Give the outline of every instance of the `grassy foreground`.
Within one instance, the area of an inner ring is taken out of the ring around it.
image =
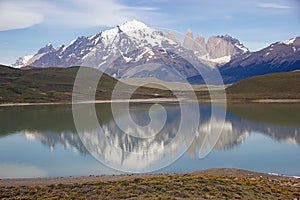
[[[295,102],[300,101],[300,70],[296,70],[298,71],[276,73],[258,76],[253,77],[242,80],[229,86],[225,89],[227,101],[231,103],[238,102],[246,102],[259,101],[268,100],[265,102],[272,102],[272,100],[279,100],[279,102],[291,102],[294,100]],[[201,90],[195,91],[199,101],[210,101],[210,94],[208,90],[203,89]],[[221,89],[220,91],[217,87],[211,93],[215,100],[219,100],[223,98]]]
[[[300,70],[296,71],[270,74],[248,78],[241,81],[232,85],[226,89],[227,97],[230,100],[243,100],[268,99],[300,99]]]
[[[300,189],[299,180],[293,179],[271,179],[267,177],[221,176],[216,176],[205,174],[195,174],[169,175],[135,176],[118,180],[75,183],[67,184],[57,184],[34,186],[4,186],[0,187],[0,198],[7,199],[85,199],[176,199],[296,199],[300,197]]]
[[[16,69],[11,67],[0,65],[0,103],[36,103],[71,102],[74,83],[79,67],[59,68],[52,67],[48,68],[38,68]],[[226,88],[227,101],[232,102],[236,101],[243,102],[265,99],[300,99],[300,70],[297,71],[271,74],[249,78],[245,79]],[[131,99],[144,99],[161,97],[168,98],[175,98],[171,91],[155,86],[141,87],[136,90],[133,86],[121,83],[123,89],[116,95],[121,99],[125,93],[133,93]],[[112,92],[118,80],[115,79],[105,74],[103,74],[100,80],[95,94],[96,100],[110,100]],[[199,88],[194,86],[195,92],[199,101],[210,101],[210,94],[204,85]],[[224,97],[219,94],[219,90],[215,88],[212,93],[216,99]],[[85,81],[88,86],[89,80],[93,80],[94,77],[86,77]],[[100,72],[95,69],[89,68],[95,75]],[[184,91],[183,94],[188,97],[191,91]]]
[[[59,68],[52,67],[48,68],[34,68],[16,69],[8,66],[0,65],[0,103],[38,103],[61,102],[71,102],[74,83],[79,67]],[[127,85],[121,83],[122,87],[126,89],[117,94],[121,97],[126,93],[134,93],[131,97],[135,99],[144,98],[172,97],[172,93],[167,90],[162,90],[153,88],[143,87],[139,88],[135,91],[134,87]],[[112,92],[118,80],[115,79],[105,74],[103,74],[98,84],[95,96],[97,100],[110,100]],[[89,86],[89,81],[96,77],[99,73],[98,70],[91,68],[85,68],[90,71],[90,74],[86,76],[84,81],[87,86]]]

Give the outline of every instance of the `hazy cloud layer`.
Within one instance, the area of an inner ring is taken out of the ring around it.
[[[260,9],[264,8],[272,10],[273,15],[275,10],[286,10],[292,8],[291,1],[275,0],[271,2],[256,0],[249,1],[231,0],[224,1],[214,0],[203,0],[199,1],[191,0],[184,1],[174,0],[173,1],[167,0],[150,0],[146,1],[142,0],[134,2],[126,0],[121,1],[119,0],[78,0],[74,1],[70,0],[53,1],[47,0],[33,0],[29,1],[15,0],[0,0],[0,31],[5,30],[25,28],[41,23],[49,25],[62,26],[81,28],[99,26],[114,26],[132,19],[138,19],[156,25],[167,25],[172,19],[174,23],[182,21],[195,20],[205,21],[224,20],[234,20],[236,15],[246,14],[250,12],[254,15],[262,15]],[[180,13],[185,13],[183,18]]]

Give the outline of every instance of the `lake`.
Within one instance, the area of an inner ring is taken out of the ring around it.
[[[152,109],[153,119],[153,126],[146,129],[138,128],[131,125],[129,118],[141,127],[149,124],[150,120],[148,113],[151,104],[141,103],[135,103],[130,106],[129,115],[121,106],[117,107],[115,115],[112,114],[110,104],[96,104],[95,108],[99,127],[91,123],[88,114],[82,118],[86,120],[83,127],[78,128],[73,122],[72,105],[30,106],[0,107],[0,178],[29,177],[46,177],[112,174],[139,172],[166,173],[185,173],[210,168],[238,168],[261,172],[300,176],[300,104],[240,104],[228,105],[227,110],[222,107],[217,107],[216,112],[212,113],[210,104],[196,104],[200,111],[200,119],[195,130],[193,119],[186,119],[182,133],[177,134],[180,124],[182,112],[181,107],[176,103],[164,103],[164,111]],[[115,121],[123,124],[129,134],[125,134]],[[223,130],[219,133],[213,133],[214,127],[220,127],[223,123]],[[193,112],[194,107],[187,103],[185,106],[188,111]],[[222,123],[222,115],[226,110],[226,117]],[[165,121],[164,125],[160,128],[160,122]],[[102,131],[97,130],[100,126]]]

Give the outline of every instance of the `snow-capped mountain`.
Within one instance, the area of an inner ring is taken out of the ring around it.
[[[38,60],[45,55],[55,51],[55,50],[50,42],[46,46],[39,49],[37,53],[33,55],[29,55],[18,58],[16,62],[11,66],[18,68],[28,65],[32,65],[31,64]]]
[[[30,60],[34,55],[28,55],[18,58],[14,64],[11,65],[16,68],[20,68],[27,64],[27,63],[31,63],[29,62]]]
[[[220,36],[210,36],[206,42],[204,37],[197,35],[194,39],[192,30],[188,29],[182,41],[176,37],[174,33],[170,32],[166,33],[152,28],[139,21],[133,20],[107,30],[102,31],[88,37],[82,36],[72,41],[67,45],[63,45],[56,48],[49,44],[39,50],[35,55],[19,58],[13,66],[18,67],[28,65],[38,67],[56,67],[87,66],[97,68],[116,78],[135,78],[152,77],[167,81],[179,81],[184,82],[188,81],[195,84],[204,83],[203,77],[208,77],[215,78],[210,74],[219,69],[225,83],[232,83],[248,77],[275,72],[289,71],[299,69],[300,55],[299,47],[300,43],[299,37],[284,41],[275,43],[266,48],[256,52],[251,52],[240,42],[236,39],[228,35]]]
[[[238,57],[234,59],[220,68],[220,71],[223,77],[225,83],[232,83],[249,77],[271,73],[280,72],[286,72],[300,69],[300,37],[296,37],[291,39],[284,41],[274,43],[267,47],[259,51],[255,52],[249,52]]]
[[[208,43],[202,51],[198,44],[194,46],[198,48],[190,49],[186,42],[181,43],[172,33],[165,34],[161,31],[151,28],[139,21],[133,20],[116,27],[100,32],[88,37],[82,36],[74,40],[67,45],[58,46],[55,50],[50,43],[41,49],[29,59],[20,58],[13,66],[21,66],[29,65],[37,67],[67,67],[79,65],[94,67],[99,69],[117,78],[146,77],[154,77],[168,81],[183,81],[189,77],[199,75],[198,71],[205,72],[209,72],[211,66],[215,66],[215,64],[209,65],[204,62],[213,62],[220,63],[219,60],[225,60],[221,57],[227,56],[231,57],[237,54],[236,48],[231,49],[223,46],[229,45],[234,46],[231,42],[226,41],[226,37],[217,36],[218,40],[209,39]],[[201,38],[197,37],[194,41],[201,42]],[[208,53],[209,57],[202,58]]]

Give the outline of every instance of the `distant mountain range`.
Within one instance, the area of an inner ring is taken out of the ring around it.
[[[221,67],[221,72],[224,82],[228,83],[232,83],[249,77],[266,74],[277,72],[287,72],[295,70],[300,69],[300,36],[286,41],[274,43],[267,47],[259,51],[255,52],[248,52],[242,55],[237,57]]]
[[[300,70],[300,37],[296,37],[285,41],[279,42],[274,43],[267,47],[259,51],[255,52],[247,52],[234,58],[227,63],[217,67],[221,74],[225,84],[234,83],[244,79],[250,77],[272,73],[283,72],[287,72],[296,70]],[[203,83],[202,77],[198,75],[199,76],[190,77],[189,82],[196,84]]]
[[[111,29],[100,32],[88,37],[82,36],[73,41],[68,45],[63,45],[56,48],[49,44],[39,50],[36,54],[19,58],[13,66],[20,67],[28,65],[38,67],[55,67],[86,66],[97,68],[118,79],[129,78],[135,78],[154,77],[166,81],[176,81],[185,82],[186,80],[194,84],[199,84],[204,83],[203,77],[208,77],[213,80],[212,74],[215,70],[219,70],[223,78],[225,83],[233,83],[245,78],[253,76],[276,72],[291,71],[296,69],[300,69],[300,38],[298,37],[282,42],[275,43],[266,48],[256,52],[251,52],[240,42],[236,39],[228,35],[222,36],[211,36],[205,43],[205,38],[199,35],[193,38],[193,33],[189,28],[181,42],[171,31],[165,34],[161,31],[151,28],[139,21],[133,20]]]

